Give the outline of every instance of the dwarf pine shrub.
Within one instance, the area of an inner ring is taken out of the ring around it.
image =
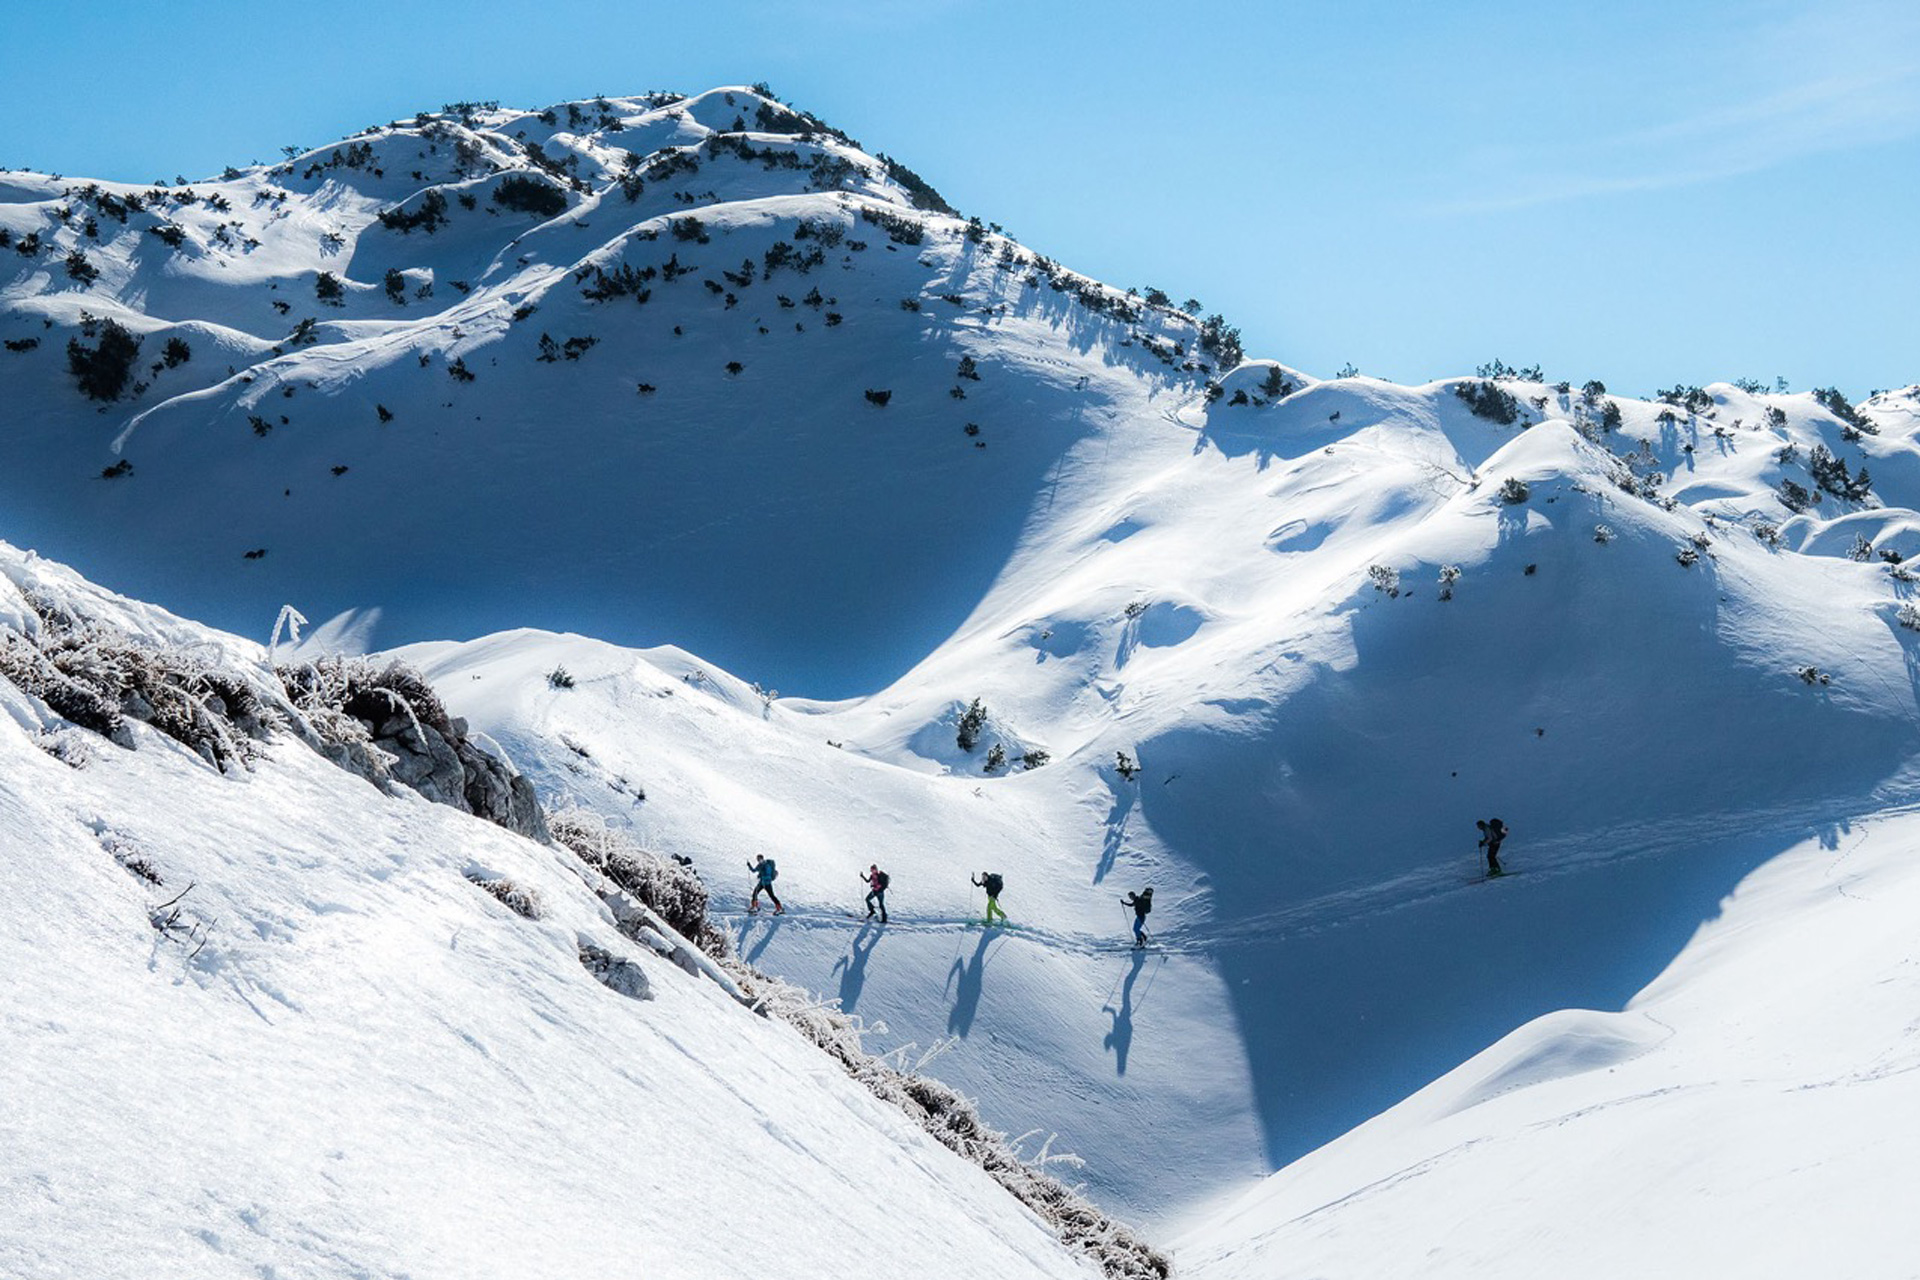
[[[963,751],[970,753],[977,747],[980,733],[986,723],[987,712],[981,700],[976,697],[961,715],[957,723],[956,740],[958,747]]]

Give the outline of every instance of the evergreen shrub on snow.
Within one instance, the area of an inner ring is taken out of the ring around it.
[[[69,369],[82,393],[92,400],[110,402],[118,400],[125,389],[139,351],[140,340],[124,327],[108,319],[102,326],[96,344],[89,347],[76,338],[69,341],[67,349]]]
[[[1489,381],[1467,381],[1454,386],[1454,394],[1463,401],[1475,416],[1502,425],[1512,425],[1519,417],[1519,404],[1509,392]]]
[[[567,198],[562,190],[548,182],[532,177],[513,175],[503,178],[492,194],[493,202],[512,210],[535,214],[552,219],[567,208]]]
[[[977,747],[980,733],[986,722],[987,712],[980,698],[974,698],[969,706],[961,715],[957,724],[956,741],[960,749],[970,753]]]

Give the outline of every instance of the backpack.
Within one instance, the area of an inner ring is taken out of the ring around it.
[[[987,896],[996,898],[1002,890],[1004,883],[1002,876],[997,873],[988,873],[984,876],[983,883]]]
[[[877,874],[877,886],[879,891],[884,892],[887,890],[890,884],[890,877],[888,873],[880,870]]]
[[[774,859],[764,859],[759,870],[759,876],[763,884],[771,884],[777,877],[777,867]]]
[[[1136,907],[1137,913],[1143,917],[1152,910],[1152,890],[1148,889],[1138,897]]]

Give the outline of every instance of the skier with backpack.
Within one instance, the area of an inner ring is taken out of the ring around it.
[[[971,879],[973,884],[984,889],[986,893],[986,907],[985,926],[992,927],[996,913],[1003,924],[1007,921],[1007,915],[999,905],[997,899],[1004,887],[1003,877],[997,872],[981,872]]]
[[[1510,832],[1501,819],[1496,817],[1485,821],[1478,821],[1476,825],[1482,834],[1479,843],[1479,847],[1485,848],[1487,857],[1487,874],[1489,878],[1504,874],[1504,870],[1499,863],[1498,854],[1501,844]]]
[[[873,864],[863,878],[870,888],[866,897],[867,919],[873,919],[877,905],[880,924],[885,925],[888,921],[885,899],[885,894],[890,882],[890,876]]]
[[[748,864],[748,868],[756,873],[757,883],[750,896],[748,912],[752,914],[759,912],[759,896],[764,891],[773,905],[775,914],[784,914],[784,907],[773,888],[773,883],[777,876],[777,867],[774,860],[757,854],[753,861]]]
[[[1137,894],[1131,893],[1120,899],[1125,905],[1132,907],[1135,915],[1133,925],[1134,947],[1142,947],[1146,945],[1145,921],[1152,908],[1153,889],[1147,886]]]

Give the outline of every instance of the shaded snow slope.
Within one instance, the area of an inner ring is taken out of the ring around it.
[[[1912,1275],[1915,1230],[1899,1208],[1913,1182],[1903,1138],[1920,1116],[1920,1030],[1913,1015],[1919,988],[1911,925],[1920,889],[1911,853],[1920,829],[1911,810],[1877,814],[1797,839],[1783,832],[1756,842],[1755,855],[1789,846],[1744,880],[1660,977],[1618,1012],[1566,1010],[1525,1025],[1390,1111],[1284,1171],[1190,1231],[1179,1250],[1187,1274],[1205,1280],[1240,1277],[1733,1275],[1894,1277]],[[1490,965],[1487,982],[1506,982],[1512,966]]]
[[[912,1274],[1025,1277],[1088,1275],[1008,1194],[849,1079],[825,1053],[622,937],[568,855],[416,797],[390,798],[288,737],[275,737],[251,769],[222,773],[142,725],[130,751],[74,729],[48,739],[49,713],[0,679],[0,836],[16,915],[1,944],[0,1146],[1,1271],[17,1276],[160,1275],[568,1276],[598,1270],[666,1276],[817,1276],[840,1271],[850,1249],[880,1238]],[[154,640],[198,644],[258,663],[252,646],[116,600],[0,543],[0,628],[17,626],[15,578]],[[587,942],[637,965],[653,997],[635,1000],[595,981],[578,957]],[[541,900],[541,919],[522,919],[468,880],[506,876]]]
[[[0,251],[0,336],[33,348],[1,352],[0,375],[19,429],[0,493],[46,550],[239,629],[295,599],[312,618],[377,606],[383,643],[477,633],[525,622],[695,648],[774,685],[835,694],[870,691],[900,674],[951,631],[993,580],[1062,451],[1109,419],[1154,416],[1200,386],[1193,320],[1086,281],[983,229],[928,209],[876,158],[779,110],[776,132],[720,130],[774,105],[744,89],[683,100],[612,100],[569,132],[508,111],[436,116],[207,184],[151,190],[14,175],[0,197],[13,248]],[[94,348],[108,320],[124,325],[142,345],[114,400],[83,399],[67,369],[67,343]],[[891,543],[886,557],[848,556],[846,547],[877,531]],[[134,523],[140,540],[101,539],[100,529]],[[65,266],[75,252],[98,277],[83,285]]]
[[[802,918],[740,926],[749,954],[919,1044],[960,1037],[929,1069],[976,1093],[1011,1123],[1058,1131],[1098,1194],[1137,1213],[1161,1215],[1243,1175],[1250,1107],[1260,1151],[1276,1166],[1338,1136],[1532,1016],[1566,1006],[1620,1003],[1646,983],[1761,855],[1740,833],[1833,818],[1909,794],[1915,727],[1910,631],[1896,617],[1909,586],[1886,566],[1773,546],[1739,522],[1628,493],[1626,464],[1563,420],[1504,430],[1469,415],[1448,388],[1320,387],[1266,414],[1266,453],[1210,447],[1215,422],[1114,459],[1087,445],[1067,459],[1053,519],[1037,522],[978,611],[921,666],[880,695],[839,704],[757,699],[745,684],[686,659],[529,634],[416,650],[454,702],[541,778],[707,866],[744,896],[750,853],[774,853]],[[1125,937],[1121,892],[1156,883],[1162,951],[1141,959],[1100,949]],[[859,875],[874,858],[893,871],[899,927],[882,937],[835,913],[859,908]],[[1008,874],[1011,936],[962,931],[954,922],[978,908],[966,877],[988,867]],[[1505,856],[1526,878],[1481,887],[1473,820],[1498,813],[1517,833]],[[982,772],[993,743],[1052,753],[1042,768]],[[977,696],[990,714],[975,753],[955,746],[958,713]],[[1354,425],[1331,443],[1319,425],[1334,411]],[[1398,573],[1397,595],[1372,585],[1370,565]],[[546,685],[556,665],[581,678],[573,691]],[[1528,484],[1524,502],[1499,496],[1507,477]],[[1436,580],[1447,565],[1460,571],[1443,601]]]

